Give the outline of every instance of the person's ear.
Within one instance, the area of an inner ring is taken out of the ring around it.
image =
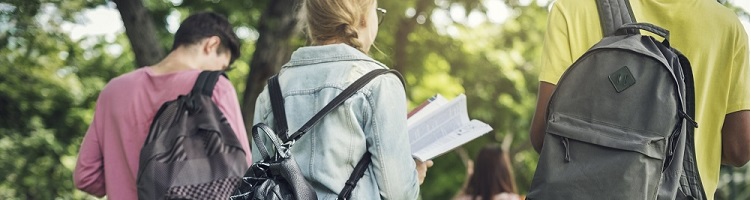
[[[207,53],[208,54],[217,52],[217,50],[221,44],[221,39],[217,36],[212,36],[206,39],[205,38],[205,42],[203,46],[203,53]]]
[[[367,27],[368,20],[368,16],[367,14],[363,14],[360,19],[361,19],[360,22],[360,27]]]

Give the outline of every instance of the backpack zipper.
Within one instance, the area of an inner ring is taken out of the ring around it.
[[[569,151],[569,139],[565,137],[560,137],[562,138],[561,141],[563,145],[565,153],[564,158],[564,159],[566,162],[570,162],[571,159]]]
[[[677,142],[681,132],[683,123],[683,119],[680,119],[679,121],[674,128],[673,132],[671,134],[668,138],[667,143],[667,156],[664,162],[662,171],[664,172],[665,169],[671,164],[673,160],[673,156],[675,152],[675,148],[678,146]],[[679,113],[683,113],[683,112],[679,110]]]
[[[682,118],[687,120],[688,123],[695,128],[698,128],[698,123],[692,118],[682,109],[680,109],[678,113],[679,113]]]

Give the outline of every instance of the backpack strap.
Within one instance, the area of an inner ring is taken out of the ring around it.
[[[352,173],[348,179],[345,183],[345,186],[339,194],[336,200],[345,200],[350,198],[354,189],[356,185],[359,180],[364,174],[372,160],[371,159],[371,153],[366,151],[366,152],[358,163],[355,167]]]
[[[286,119],[286,115],[284,107],[284,100],[282,96],[278,79],[278,75],[271,78],[268,82],[270,97],[271,97],[272,111],[274,115],[276,127],[285,143],[292,141],[292,143],[301,137],[311,129],[315,125],[327,114],[352,96],[360,89],[375,78],[383,74],[392,73],[396,75],[404,85],[404,79],[398,71],[389,69],[376,69],[364,75],[345,89],[301,127],[301,128],[289,137],[286,137],[288,129]],[[364,174],[372,160],[370,152],[366,152],[360,160],[359,160],[352,173],[346,182],[345,186],[339,194],[338,199],[349,199],[352,191],[359,180]]]
[[[625,24],[634,23],[636,22],[629,0],[596,0],[603,36],[606,37],[614,34],[616,30]],[[630,30],[632,34],[634,30]]]
[[[202,94],[208,96],[212,96],[214,88],[218,80],[220,75],[227,77],[227,75],[222,71],[202,71],[199,75],[192,89],[191,94]]]
[[[688,191],[688,194],[696,199],[706,199],[706,193],[704,190],[699,172],[695,155],[695,129],[697,126],[696,122],[690,123],[686,127],[686,143],[684,151],[683,168],[683,176],[686,176],[685,183],[683,178],[681,178],[681,187]],[[685,119],[683,120],[695,119],[695,90],[693,74],[689,60],[679,52],[675,51],[678,56],[684,75],[684,79],[686,94],[685,103],[686,107],[685,112],[689,119]]]
[[[274,75],[271,79],[268,80],[268,85],[271,104],[272,108],[272,112],[275,120],[275,129],[277,134],[283,141],[287,141],[288,139],[287,135],[288,131],[288,127],[286,119],[286,113],[284,105],[284,101],[278,79],[278,75]]]
[[[288,130],[286,119],[286,115],[284,107],[284,100],[281,94],[281,91],[278,80],[278,76],[271,77],[268,82],[273,114],[277,125],[277,129],[280,130],[278,134],[284,134],[282,137],[285,143],[294,140],[296,140],[306,133],[315,125],[327,114],[345,101],[372,80],[378,76],[389,73],[395,74],[401,81],[404,85],[403,77],[396,70],[384,69],[376,69],[364,75],[345,89],[329,103],[325,106],[309,120],[297,131],[288,137],[286,137],[286,133]]]

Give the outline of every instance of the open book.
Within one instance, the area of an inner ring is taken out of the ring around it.
[[[461,94],[450,101],[439,95],[434,96],[419,106],[409,113],[407,124],[413,158],[424,161],[432,159],[493,130],[489,125],[478,120],[470,120],[467,113],[466,98],[465,94]]]

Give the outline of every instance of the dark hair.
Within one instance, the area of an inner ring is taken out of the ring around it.
[[[231,26],[226,18],[219,14],[211,12],[202,12],[191,15],[181,23],[179,28],[175,34],[172,49],[172,51],[183,45],[190,45],[198,43],[202,39],[213,36],[218,36],[221,40],[221,46],[218,48],[217,53],[223,53],[229,50],[231,57],[230,63],[232,63],[240,56],[240,44],[239,39],[233,31]]]
[[[491,200],[495,195],[503,193],[517,193],[513,172],[508,155],[497,145],[488,145],[481,150],[476,158],[473,172],[465,189],[464,194],[470,196],[472,200],[476,197],[480,197],[484,200]]]

